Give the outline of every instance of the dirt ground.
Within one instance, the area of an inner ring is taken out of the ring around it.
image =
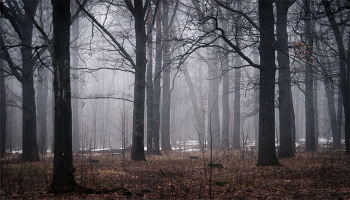
[[[302,151],[297,153],[295,158],[279,159],[283,166],[279,167],[256,167],[256,161],[257,157],[256,152],[246,151],[244,160],[240,151],[221,151],[213,152],[211,162],[210,153],[173,151],[159,156],[153,155],[147,155],[147,161],[130,161],[130,155],[93,155],[74,156],[75,177],[78,184],[95,190],[93,194],[74,193],[58,194],[49,194],[47,190],[51,182],[53,157],[48,157],[39,162],[22,163],[19,158],[6,159],[1,161],[1,199],[129,199],[245,199],[266,199],[270,198],[285,199],[350,199],[350,158],[344,152],[327,149],[311,153]]]

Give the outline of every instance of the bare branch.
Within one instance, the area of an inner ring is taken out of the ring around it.
[[[119,54],[126,58],[131,64],[135,69],[136,65],[131,57],[126,51],[120,43],[114,38],[110,32],[106,29],[86,10],[83,7],[78,0],[76,0],[76,2],[82,10],[86,16],[92,20],[104,33],[108,35],[108,36],[114,43],[119,49]],[[124,1],[132,3],[131,2],[127,0]]]

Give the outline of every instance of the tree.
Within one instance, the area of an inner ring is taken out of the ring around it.
[[[275,2],[277,10],[277,22],[276,26],[277,32],[277,48],[278,56],[277,54],[278,67],[279,77],[278,75],[279,97],[279,107],[280,129],[280,146],[278,154],[279,157],[293,157],[294,155],[293,149],[292,132],[292,128],[293,124],[292,119],[294,114],[293,110],[292,95],[291,86],[290,67],[288,43],[287,20],[289,7],[296,1],[293,0],[291,1],[277,1]]]
[[[47,69],[42,66],[38,68],[39,82],[38,80],[37,87],[37,99],[38,107],[37,105],[38,121],[38,148],[42,155],[46,155],[47,145],[46,146],[47,138],[47,111],[48,91],[48,82],[49,84]]]
[[[0,157],[3,157],[5,153],[6,139],[6,92],[5,85],[4,66],[4,62],[2,58],[0,58]],[[2,29],[2,19],[0,19],[0,26]],[[0,48],[2,48],[2,45],[0,45]]]
[[[32,40],[33,32],[33,24],[29,16],[34,16],[36,12],[39,1],[23,0],[24,6],[24,13],[18,4],[20,2],[8,1],[6,6],[1,0],[0,5],[0,10],[6,19],[10,22],[12,27],[15,31],[21,41],[21,56],[22,66],[21,70],[18,70],[13,63],[9,54],[6,48],[3,48],[3,52],[6,60],[12,73],[22,85],[23,109],[22,147],[22,161],[35,161],[39,160],[39,157],[36,134],[36,114],[35,95],[33,74],[37,56],[33,56]],[[4,45],[3,37],[1,37],[1,41]]]
[[[163,49],[163,96],[162,119],[162,149],[167,151],[171,150],[170,139],[170,104],[171,96],[170,83],[171,85],[170,74],[171,71],[170,66],[170,35],[169,37],[171,24],[169,24],[169,19],[168,15],[169,11],[169,2],[165,1],[164,1],[162,5],[163,5],[162,25],[163,25],[163,43],[162,41]]]
[[[222,96],[222,140],[221,144],[222,148],[227,149],[231,148],[230,147],[229,133],[230,133],[229,127],[230,121],[230,111],[229,96],[230,84],[229,79],[230,81],[229,60],[228,55],[227,55],[223,58],[222,65],[222,71],[223,75],[222,79],[223,83]],[[223,28],[223,30],[227,31],[228,29],[228,24],[226,20],[223,20],[222,24]],[[225,43],[224,45],[226,49],[228,45]]]
[[[161,6],[162,2],[163,1],[159,0],[156,2],[158,3],[158,7],[156,11],[156,53],[155,70],[154,81],[153,102],[153,121],[152,128],[153,130],[152,135],[154,139],[155,148],[154,146],[154,148],[156,153],[159,154],[160,152],[159,143],[160,111],[160,101],[161,89],[160,85],[162,66],[162,27],[161,29],[162,17]]]
[[[349,73],[350,65],[346,66],[346,57],[343,39],[337,23],[335,19],[334,13],[331,8],[331,4],[330,1],[326,0],[322,0],[322,3],[325,9],[325,12],[334,34],[337,45],[339,55],[340,67],[340,86],[341,90],[344,109],[345,119],[345,137],[346,153],[349,154],[350,152],[350,138],[349,134],[350,128],[350,114],[349,105],[350,107],[349,100],[349,90],[350,82]]]
[[[313,28],[311,16],[311,0],[304,0],[304,10],[305,14],[304,18],[305,24],[305,37],[303,43],[306,47],[305,52],[306,63],[305,64],[305,93],[304,91],[305,97],[305,104],[306,126],[306,150],[311,151],[316,150],[315,137],[314,107],[313,102],[313,84],[314,80],[313,75],[313,64],[312,66],[313,60],[312,56],[313,46]]]
[[[79,90],[79,82],[78,80],[79,76],[78,72],[79,64],[78,50],[79,32],[79,17],[76,17],[72,24],[72,38],[71,36],[72,44],[72,53],[71,51],[72,59],[72,68],[76,68],[73,70],[72,77],[72,95],[74,96],[78,96]],[[74,98],[72,101],[72,113],[73,139],[73,152],[76,153],[80,150],[80,144],[79,115],[79,102],[78,98]],[[73,1],[72,2],[72,10],[74,14],[78,9],[78,5]]]
[[[257,166],[280,165],[276,155],[275,144],[275,112],[274,100],[275,84],[275,72],[276,70],[275,63],[274,33],[274,18],[272,1],[266,0],[258,0],[260,32],[260,76],[259,83],[260,81],[259,103],[259,144],[258,159]]]
[[[146,44],[147,40],[146,27],[146,20],[145,18],[147,11],[151,5],[151,1],[147,0],[144,2],[140,0],[135,0],[133,4],[130,0],[124,0],[125,6],[132,15],[135,21],[134,25],[136,41],[135,53],[136,55],[136,63],[132,58],[128,52],[125,49],[106,28],[99,23],[93,16],[80,5],[81,10],[93,21],[95,25],[112,40],[113,46],[116,50],[123,58],[127,60],[131,66],[135,71],[134,98],[133,127],[132,146],[131,155],[131,160],[145,160],[144,143],[144,117],[145,105],[144,107],[145,99],[145,90],[146,82],[145,84],[146,65],[147,61],[146,56]],[[79,2],[76,3],[80,4]]]
[[[259,26],[243,12],[235,10],[218,0],[214,0],[215,3],[225,9],[233,13],[237,13],[243,17],[255,28],[260,32],[260,65],[257,64],[250,60],[241,50],[237,45],[233,44],[231,40],[227,36],[225,31],[218,26],[217,19],[215,16],[208,16],[204,21],[213,21],[213,28],[215,32],[216,30],[218,35],[217,37],[222,39],[243,59],[250,65],[260,69],[260,75],[259,80],[260,84],[259,97],[259,149],[257,166],[280,165],[280,164],[276,155],[275,142],[275,104],[274,106],[275,98],[275,74],[276,70],[275,61],[275,49],[274,45],[275,41],[274,36],[274,21],[273,2],[269,0],[259,0],[258,3]],[[208,43],[202,46],[208,46]]]
[[[150,154],[153,150],[153,143],[152,145],[154,139],[153,134],[153,127],[152,129],[154,117],[153,116],[153,73],[152,75],[153,67],[152,57],[153,45],[152,47],[153,42],[153,38],[151,33],[152,25],[152,17],[153,19],[152,13],[152,9],[150,8],[148,9],[147,30],[148,35],[147,42],[147,70],[146,85],[147,99],[146,103],[147,109],[147,150]]]
[[[66,190],[71,191],[76,188],[76,184],[74,174],[72,148],[72,120],[71,97],[70,72],[70,22],[71,18],[70,7],[70,1],[60,0],[52,0],[51,2],[53,10],[52,12],[53,34],[53,42],[52,46],[46,38],[46,41],[51,47],[50,50],[54,72],[54,82],[55,108],[54,143],[54,163],[53,178],[50,187],[52,191],[62,191]]]

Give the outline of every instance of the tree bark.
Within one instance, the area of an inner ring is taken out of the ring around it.
[[[259,113],[259,149],[257,166],[281,165],[280,164],[276,155],[275,142],[275,107],[274,103],[275,81],[275,70],[276,72],[275,62],[274,33],[274,25],[273,2],[268,0],[258,0],[259,13],[260,35],[260,74]]]
[[[134,4],[135,31],[136,37],[136,60],[135,73],[134,96],[133,124],[132,148],[131,157],[132,160],[145,160],[144,143],[144,129],[145,93],[145,83],[146,61],[147,63],[146,54],[146,48],[147,36],[145,30],[145,25],[144,14],[143,1],[135,1]]]
[[[168,2],[165,1],[163,4],[163,14],[162,18],[163,28],[163,96],[162,119],[162,149],[166,151],[167,151],[171,150],[170,139],[170,103],[171,99],[170,82],[171,84],[170,75],[170,53],[169,38],[170,40],[169,33],[169,28],[170,30],[168,19],[169,7]]]
[[[305,112],[306,122],[305,120],[306,126],[306,136],[305,140],[306,144],[306,151],[312,151],[316,150],[315,135],[315,127],[313,97],[313,84],[314,80],[313,75],[313,67],[312,65],[313,61],[312,57],[313,45],[313,40],[312,36],[313,32],[310,9],[311,4],[311,0],[304,0],[305,19],[304,20],[306,24],[305,29],[305,39],[304,44],[306,48],[305,53],[306,60],[305,67]]]
[[[152,15],[152,11],[151,6],[148,10],[147,29],[148,29],[147,34],[148,32],[147,45],[147,74],[146,85],[147,99],[146,103],[147,109],[147,152],[149,153],[153,153],[153,140],[154,138],[152,134],[153,132],[153,127],[152,129],[153,121],[153,75],[152,70],[153,72],[153,67],[152,54],[153,48],[152,43],[153,45],[153,39],[151,31],[152,27],[152,20],[153,16]]]
[[[240,147],[241,121],[240,116],[241,118],[240,111],[240,95],[241,97],[240,91],[241,79],[240,81],[241,75],[241,69],[234,69],[235,73],[234,94],[234,111],[233,130],[233,135],[232,148],[237,149],[241,148]],[[235,67],[240,67],[242,63],[241,60],[241,59],[238,55],[235,59]]]
[[[226,56],[222,62],[222,74],[223,72],[222,79],[223,83],[222,96],[222,139],[221,144],[222,148],[228,150],[230,147],[229,135],[230,131],[229,132],[230,118],[230,108],[229,97],[230,81],[229,83],[230,78],[230,74],[228,62],[229,60]],[[223,28],[226,32],[227,30],[227,21],[223,20]],[[228,46],[225,42],[225,48],[229,47]]]
[[[280,147],[278,153],[278,157],[293,157],[294,155],[293,149],[292,132],[292,117],[291,117],[293,109],[292,98],[291,84],[290,69],[289,52],[288,45],[287,20],[288,10],[290,6],[290,1],[276,1],[277,15],[277,53],[278,51],[277,59],[279,68],[278,70],[279,74],[278,78],[279,94],[279,109],[280,131]]]
[[[23,45],[25,45],[21,48],[22,62],[22,68],[23,72],[22,76],[22,80],[23,114],[23,122],[22,143],[23,147],[22,158],[23,161],[35,161],[39,160],[39,154],[37,145],[36,130],[36,112],[35,95],[33,75],[34,63],[31,62],[32,52],[31,48],[29,48],[32,44],[32,40],[33,24],[28,20],[26,25],[23,25],[21,28],[22,32],[26,33],[22,41]]]
[[[5,83],[4,68],[4,62],[1,58],[0,60],[0,157],[3,157],[5,153],[6,147],[6,94]],[[2,19],[0,19],[0,28],[2,28]],[[0,46],[0,50],[2,47],[3,46]]]
[[[153,102],[153,118],[152,133],[154,140],[154,145],[155,145],[154,149],[155,153],[160,154],[159,137],[160,115],[160,100],[161,90],[160,86],[162,61],[162,34],[161,23],[162,21],[161,16],[162,18],[161,5],[162,1],[160,1],[156,13],[156,52],[155,73],[154,81]]]
[[[349,93],[350,77],[349,79],[350,67],[346,65],[346,57],[344,45],[343,41],[337,22],[336,22],[334,14],[331,9],[329,0],[322,0],[322,3],[325,9],[327,15],[328,21],[329,21],[335,37],[337,44],[339,56],[340,66],[340,85],[342,96],[344,110],[345,118],[345,137],[346,153],[349,154],[350,152],[350,135],[349,137],[350,131],[349,133],[350,127],[350,113],[349,106],[350,108],[349,99]]]
[[[48,74],[45,68],[38,68],[39,79],[40,79],[37,84],[37,99],[38,107],[37,105],[38,119],[38,138],[39,136],[38,143],[38,148],[41,154],[44,155],[46,154],[47,146],[47,109],[48,89]]]
[[[72,67],[76,69],[73,70],[72,79],[72,95],[74,96],[78,96],[79,94],[79,75],[78,71],[79,65],[79,54],[78,50],[79,32],[79,17],[78,17],[73,21],[72,26],[72,48],[73,50],[71,54],[72,56]],[[79,152],[80,148],[80,135],[79,114],[79,99],[75,97],[72,101],[72,113],[73,139],[73,153],[75,153]],[[75,13],[78,8],[78,7],[74,1],[72,1],[73,7],[74,8],[72,13]]]
[[[70,21],[71,17],[70,10],[70,1],[58,0],[51,0],[53,11],[52,15],[53,29],[53,51],[52,60],[54,71],[54,80],[53,84],[55,97],[55,112],[54,145],[54,164],[53,177],[51,185],[51,191],[55,192],[72,191],[76,188],[76,184],[74,175],[72,149],[72,120],[71,97],[70,72]]]

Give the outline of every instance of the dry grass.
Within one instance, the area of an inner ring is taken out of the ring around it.
[[[241,159],[238,152],[214,152],[214,163],[222,163],[224,168],[208,168],[209,158],[209,152],[204,155],[199,152],[176,152],[164,153],[160,156],[151,155],[147,157],[147,161],[137,162],[130,160],[130,156],[96,156],[92,157],[100,162],[90,162],[87,157],[74,158],[76,181],[81,185],[98,190],[112,189],[121,187],[129,190],[134,198],[161,199],[197,199],[202,198],[207,199],[211,198],[216,199],[243,199],[272,198],[293,199],[302,198],[329,199],[350,198],[350,181],[349,176],[350,168],[349,157],[340,151],[326,150],[312,153],[302,152],[298,153],[295,158],[281,159],[282,167],[256,167],[256,153],[248,152],[245,160]],[[47,189],[51,181],[52,173],[52,158],[47,158],[42,161],[30,163],[23,163],[15,159],[1,161],[1,199],[37,199],[41,198],[58,199],[104,199],[131,198],[124,192],[120,192],[100,194],[81,194],[77,193],[65,194],[48,194]]]

